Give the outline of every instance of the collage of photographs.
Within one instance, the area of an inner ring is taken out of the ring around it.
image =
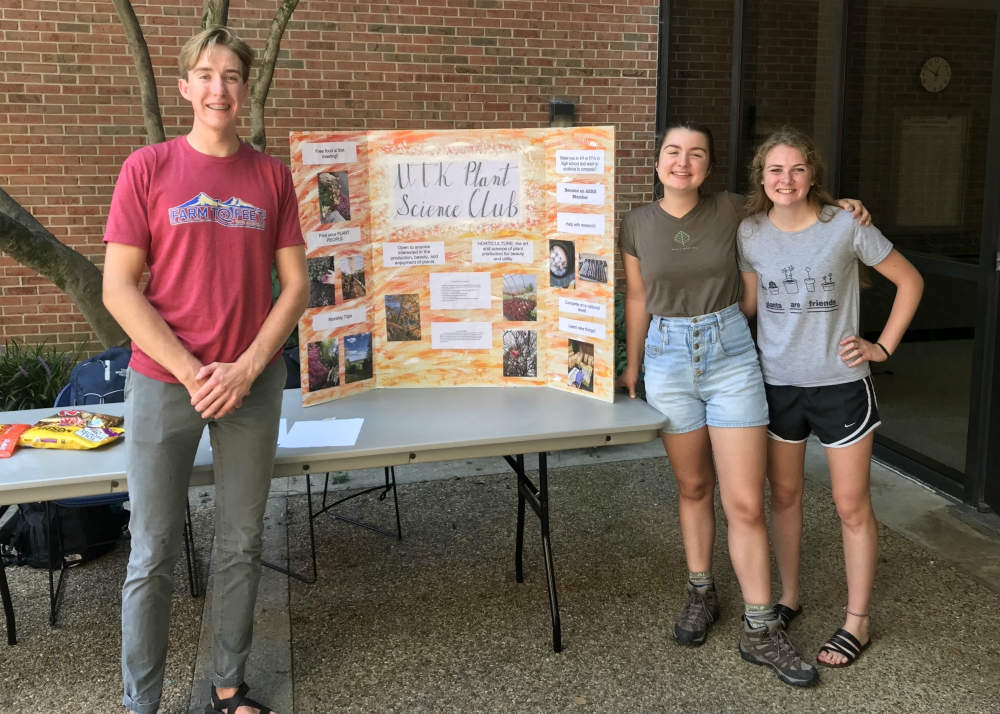
[[[310,303],[302,323],[307,340],[302,349],[303,403],[317,403],[375,387],[424,386],[548,386],[609,400],[614,397],[611,376],[613,328],[613,238],[605,228],[613,219],[613,129],[519,130],[503,137],[458,131],[426,132],[416,140],[406,132],[376,132],[359,141],[356,133],[292,133],[293,164],[304,232],[307,236]],[[474,157],[468,159],[470,139],[480,142]],[[582,142],[581,131],[601,138]]]

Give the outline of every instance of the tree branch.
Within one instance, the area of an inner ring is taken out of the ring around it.
[[[299,0],[282,0],[272,22],[256,80],[251,90],[251,145],[260,152],[264,152],[266,147],[266,136],[264,124],[264,111],[282,38],[287,24]]]
[[[103,305],[102,290],[103,277],[99,269],[83,255],[62,243],[46,229],[25,209],[0,188],[0,249],[19,263],[37,272],[50,280],[74,302],[104,347],[128,344],[129,338]]]
[[[217,26],[226,26],[228,23],[229,0],[203,0],[203,13],[201,27],[204,30]]]
[[[140,90],[143,115],[147,136],[147,143],[152,144],[166,141],[158,101],[157,90],[148,48],[140,25],[129,0],[112,0],[114,6],[121,22],[136,69]]]

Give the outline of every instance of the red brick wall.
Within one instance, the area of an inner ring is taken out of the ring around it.
[[[390,5],[302,0],[287,28],[267,110],[268,152],[287,160],[288,130],[342,128],[479,128],[546,125],[548,98],[565,95],[577,104],[576,124],[612,124],[617,128],[617,211],[622,212],[649,199],[655,104],[658,5],[654,0],[609,0],[603,3],[554,0],[400,0]],[[6,0],[0,15],[0,94],[7,112],[0,115],[0,184],[59,238],[101,264],[103,252],[101,237],[115,178],[123,158],[146,142],[132,62],[111,4],[65,0]],[[89,337],[89,329],[70,302],[44,278],[0,256],[0,337],[73,342]],[[199,28],[200,2],[163,0],[134,6],[150,47],[168,138],[181,134],[189,124],[189,109],[177,96],[175,58],[179,45]],[[247,4],[234,0],[229,24],[261,52],[277,0]],[[713,76],[727,74],[727,60],[708,58]],[[699,5],[732,5],[729,0]]]

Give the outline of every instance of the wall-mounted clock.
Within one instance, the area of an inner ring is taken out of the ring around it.
[[[947,60],[939,56],[935,56],[926,60],[920,71],[920,81],[925,90],[934,93],[944,90],[949,84],[951,77],[951,67]]]

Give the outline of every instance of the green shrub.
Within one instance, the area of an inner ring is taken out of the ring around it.
[[[615,377],[616,379],[623,374],[626,367],[627,358],[626,343],[625,320],[625,293],[621,292],[615,292],[614,317],[614,331],[615,335],[614,348],[614,357]]]
[[[69,381],[71,371],[83,354],[85,344],[64,352],[48,342],[33,344],[13,339],[0,348],[0,410],[6,411],[52,407],[60,391]]]

